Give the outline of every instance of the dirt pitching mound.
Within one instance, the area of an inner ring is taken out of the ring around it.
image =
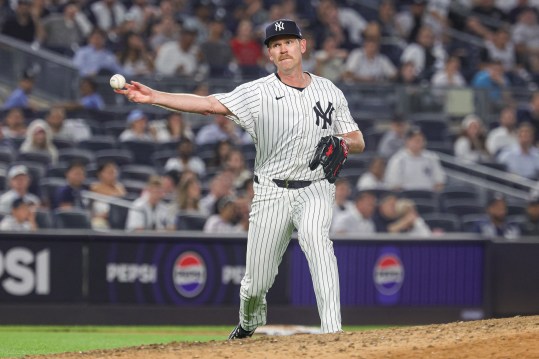
[[[215,341],[204,343],[176,343],[80,353],[64,354],[52,356],[39,356],[40,359],[49,358],[76,359],[113,358],[146,359],[201,358],[370,358],[506,358],[539,358],[539,316],[529,316],[466,322],[460,322],[447,324],[384,329],[361,332],[348,332],[337,334],[318,335],[314,334],[301,334],[289,336],[260,336],[245,340],[227,341]]]

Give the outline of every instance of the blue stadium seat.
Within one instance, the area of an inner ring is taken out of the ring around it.
[[[51,162],[51,157],[49,154],[41,152],[20,152],[17,156],[17,160],[20,161],[27,161],[39,163],[43,164],[44,166],[48,166]]]
[[[58,151],[59,157],[59,161],[68,163],[75,162],[82,162],[85,166],[95,161],[95,157],[94,153],[88,150],[77,148],[66,148]]]
[[[154,142],[148,141],[137,141],[125,141],[120,143],[120,147],[128,150],[132,153],[133,157],[133,162],[137,164],[149,165],[153,165],[152,160],[152,156],[156,149]]]
[[[422,217],[432,231],[441,230],[445,232],[459,232],[461,228],[460,223],[459,217],[453,214],[447,213],[442,213],[434,212],[432,213],[422,214]]]
[[[121,167],[121,166],[133,163],[133,155],[130,150],[124,149],[108,149],[106,150],[100,150],[95,153],[96,159],[97,164],[101,164],[107,162],[114,162],[117,166]]]
[[[179,214],[176,219],[176,230],[190,230],[199,231],[203,230],[207,217],[202,215],[186,214]]]
[[[154,167],[145,165],[123,165],[120,170],[122,180],[127,179],[132,180],[136,180],[146,182],[152,174],[156,176],[157,172]]]
[[[90,220],[88,213],[84,210],[76,208],[72,208],[70,209],[58,209],[54,210],[53,215],[54,219],[55,227],[61,229],[91,229],[91,225]]]
[[[107,135],[101,135],[99,136],[94,136],[89,139],[79,142],[78,147],[89,150],[95,152],[101,150],[105,150],[117,148],[117,143],[115,137]]]

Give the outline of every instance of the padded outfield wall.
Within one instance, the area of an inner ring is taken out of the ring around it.
[[[82,232],[42,232],[35,234],[5,233],[0,234],[0,324],[231,324],[237,321],[238,296],[240,283],[244,270],[246,239],[242,237],[209,236],[196,232],[165,234],[141,234]],[[473,235],[451,235],[426,240],[400,236],[381,236],[361,238],[347,237],[334,238],[334,249],[339,263],[343,324],[415,324],[477,319],[500,316],[539,313],[539,273],[536,269],[536,260],[539,256],[539,241],[533,239],[516,242],[497,241]],[[274,285],[268,294],[268,320],[272,323],[315,325],[319,322],[308,265],[295,238],[287,250]]]

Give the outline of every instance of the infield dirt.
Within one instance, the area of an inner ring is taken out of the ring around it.
[[[42,359],[56,358],[67,359],[121,358],[138,359],[205,358],[395,358],[403,359],[414,358],[513,358],[524,359],[539,358],[539,316],[528,316],[502,319],[496,319],[435,325],[383,329],[360,332],[350,332],[323,335],[303,334],[288,336],[256,336],[247,340],[225,341],[214,341],[203,343],[183,343],[177,342],[164,345],[153,345],[109,350],[31,357]]]

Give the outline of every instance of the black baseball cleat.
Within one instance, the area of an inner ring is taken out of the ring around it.
[[[250,330],[252,331],[247,331],[242,328],[240,324],[238,324],[233,330],[230,335],[229,334],[228,340],[242,339],[251,337],[254,333],[256,329]]]

